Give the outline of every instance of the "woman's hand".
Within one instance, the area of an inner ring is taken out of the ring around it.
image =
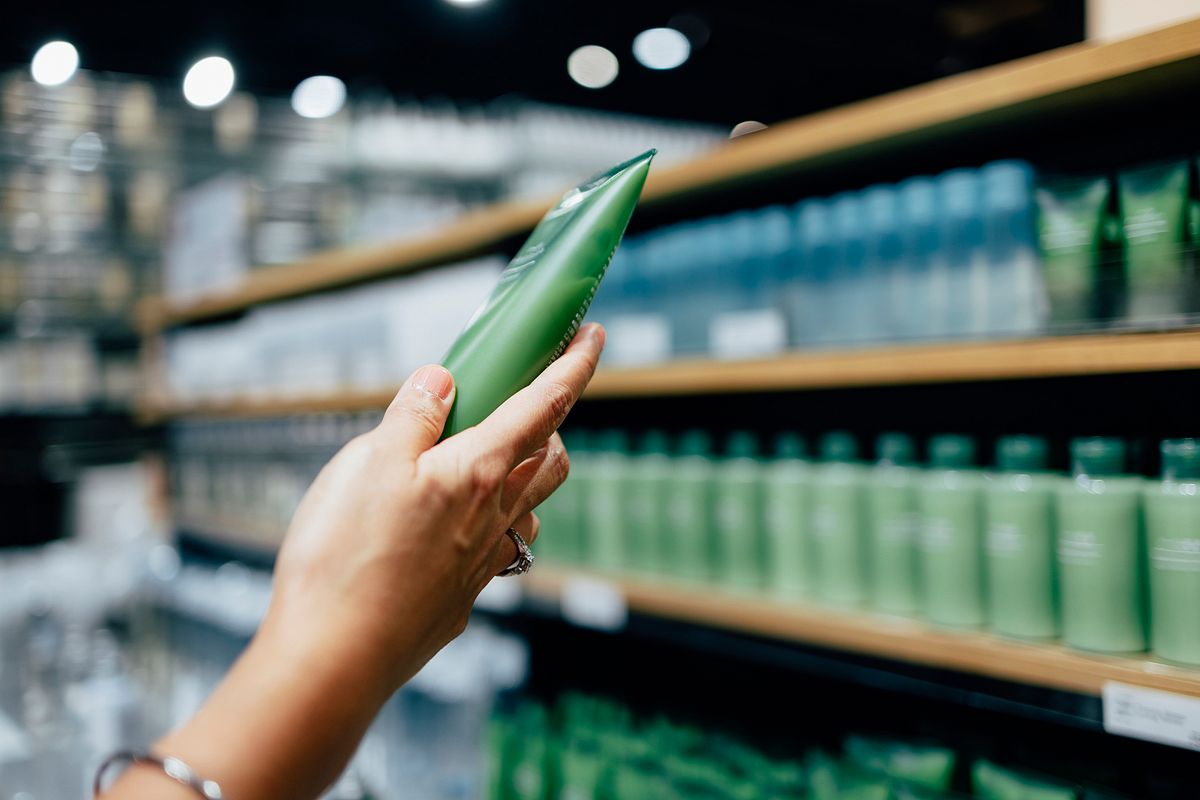
[[[584,326],[563,356],[478,426],[438,442],[455,395],[451,376],[439,366],[422,367],[405,383],[377,428],[349,443],[319,474],[298,508],[278,557],[272,602],[258,634],[212,696],[192,719],[155,745],[156,752],[180,758],[235,800],[266,798],[314,798],[340,774],[381,705],[438,650],[463,630],[474,600],[489,580],[515,560],[516,547],[504,532],[512,525],[531,543],[538,534],[533,510],[567,477],[567,458],[556,432],[595,370],[605,336],[599,325]],[[149,769],[134,768],[124,776],[105,798],[187,798],[195,795]]]

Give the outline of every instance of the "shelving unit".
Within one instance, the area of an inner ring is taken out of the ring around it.
[[[1046,688],[1099,697],[1104,684],[1111,681],[1200,698],[1200,671],[1168,665],[1138,657],[1123,657],[1084,653],[1053,644],[1027,643],[979,633],[938,629],[913,621],[852,612],[837,611],[724,592],[713,588],[673,584],[655,576],[652,580],[579,572],[541,565],[524,580],[524,589],[532,597],[557,604],[568,581],[579,576],[599,579],[621,593],[630,612],[676,622],[765,637]]]
[[[768,359],[731,362],[692,360],[640,368],[600,370],[585,395],[592,399],[700,394],[716,394],[1003,380],[1049,377],[1176,371],[1200,368],[1200,331],[1065,336],[1016,341],[876,347],[862,350],[801,352]],[[150,421],[181,417],[258,417],[308,413],[382,410],[395,394],[395,389],[366,392],[344,392],[283,398],[260,397],[186,404],[148,404],[142,408],[142,417]]]
[[[768,177],[772,179],[906,148],[944,136],[963,137],[1002,122],[1008,124],[1052,114],[1062,116],[1200,78],[1200,21],[1191,21],[1128,39],[1100,45],[1085,43],[970,72],[786,122],[730,144],[689,163],[651,174],[643,194],[642,208],[652,210],[673,201],[687,200]],[[144,303],[139,314],[141,330],[148,336],[168,327],[227,316],[264,303],[311,294],[431,266],[498,249],[530,230],[553,200],[535,202],[509,202],[474,212],[428,235],[393,244],[350,248],[317,254],[293,265],[258,269],[238,287],[185,301],[151,298]]]

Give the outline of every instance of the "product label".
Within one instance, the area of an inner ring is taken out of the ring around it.
[[[606,324],[607,335],[605,353],[607,359],[612,365],[627,366],[657,363],[667,360],[671,353],[671,333],[669,323],[663,315],[650,314],[616,316]]]
[[[921,529],[920,544],[925,551],[940,552],[951,549],[954,539],[954,526],[949,520],[930,519],[925,522]]]
[[[1142,208],[1132,214],[1127,214],[1124,221],[1124,226],[1127,239],[1131,241],[1139,239],[1156,238],[1167,232],[1169,227],[1166,219],[1157,208]]]
[[[989,528],[987,538],[987,550],[990,555],[1001,557],[1014,557],[1024,551],[1026,538],[1017,525],[1009,523],[998,523]]]
[[[1096,533],[1085,531],[1066,531],[1060,536],[1058,544],[1058,556],[1060,563],[1067,565],[1092,566],[1099,562],[1103,554],[1104,546],[1098,539]]]
[[[1189,572],[1200,572],[1200,538],[1171,538],[1161,540],[1155,544],[1151,552],[1151,563],[1154,569],[1166,571]]]
[[[618,631],[625,627],[628,617],[628,608],[623,594],[618,586],[604,580],[587,577],[568,578],[562,589],[560,608],[563,618],[574,625],[604,631]]]
[[[775,309],[759,309],[750,311],[728,312],[719,314],[712,320],[710,330],[710,349],[715,357],[725,359],[738,359],[774,355],[783,351],[787,345],[786,323],[782,312]]]
[[[835,510],[827,506],[818,506],[815,510],[813,516],[813,532],[815,536],[822,539],[831,538],[836,532],[838,526],[839,516]]]
[[[901,514],[888,518],[882,522],[879,530],[881,539],[888,544],[905,545],[913,543],[917,538],[919,527],[917,515],[913,514]]]
[[[739,531],[748,526],[750,519],[750,512],[738,499],[724,498],[717,505],[717,515],[718,523],[728,531]]]
[[[1110,733],[1200,751],[1200,698],[1186,696],[1108,681],[1102,689],[1104,729]]]

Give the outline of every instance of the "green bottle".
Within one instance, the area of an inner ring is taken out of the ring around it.
[[[766,560],[768,586],[773,594],[782,598],[797,598],[805,596],[809,590],[808,524],[810,519],[811,467],[804,459],[806,454],[803,440],[795,433],[782,433],[775,438],[773,460],[763,466],[764,525],[767,551]]]
[[[602,174],[567,192],[555,207],[547,213],[501,275],[497,286],[450,348],[442,363],[454,376],[458,392],[443,434],[444,438],[479,423],[508,398],[527,385],[566,348],[579,327],[636,206],[655,151],[651,150]]]
[[[714,546],[712,495],[714,484],[714,470],[711,439],[703,430],[688,430],[679,438],[666,489],[666,512],[667,532],[664,549],[668,571],[682,580],[693,582],[705,582],[713,576]]]
[[[1081,649],[1117,653],[1145,651],[1147,644],[1142,559],[1144,551],[1140,503],[1142,480],[1122,475],[1125,453],[1122,440],[1098,437],[1073,440],[1071,447],[1074,480],[1061,487],[1058,496],[1058,561],[1061,595],[1063,640],[1069,645]]]
[[[589,566],[600,570],[612,572],[619,571],[626,563],[623,528],[625,523],[623,512],[625,481],[629,450],[627,434],[618,430],[606,430],[595,435],[588,459],[589,463],[585,505],[587,519],[585,528],[588,546]]]
[[[716,465],[714,501],[714,524],[719,580],[730,588],[741,590],[759,588],[764,584],[765,536],[763,522],[763,469],[759,457],[759,446],[756,437],[748,431],[734,431],[726,441],[725,456]]]
[[[876,442],[877,465],[871,470],[867,480],[866,494],[871,584],[871,604],[874,609],[888,614],[913,615],[919,610],[919,597],[917,585],[917,535],[918,523],[916,490],[917,478],[915,445],[911,437],[902,433],[886,433],[879,436]]]
[[[665,499],[667,484],[671,474],[671,461],[668,455],[668,436],[662,430],[652,430],[645,433],[639,441],[636,455],[629,460],[625,483],[625,557],[629,568],[639,572],[658,573],[664,569],[664,544],[666,525],[666,508]]]
[[[549,560],[576,564],[585,559],[585,548],[583,540],[583,487],[587,480],[588,444],[587,431],[576,429],[561,433],[571,463],[570,472],[567,479],[537,510],[541,525],[539,540],[539,557],[545,556]]]
[[[865,549],[862,500],[863,496],[864,470],[858,459],[857,443],[849,432],[835,431],[825,434],[820,441],[821,464],[814,469],[812,484],[811,548],[813,593],[818,600],[835,606],[852,608],[861,606],[866,598],[864,566]]]
[[[1152,651],[1163,659],[1200,666],[1200,442],[1195,439],[1175,439],[1162,441],[1161,450],[1163,463],[1162,482],[1147,486],[1144,498],[1150,593],[1150,631]]]
[[[964,435],[940,435],[932,438],[929,445],[929,469],[922,479],[918,491],[921,526],[919,543],[922,605],[925,617],[934,624],[957,627],[980,627],[987,623],[984,583],[984,547],[982,499],[984,479],[972,466],[975,456],[974,442]]]
[[[999,472],[987,486],[984,496],[987,542],[987,583],[992,630],[1003,635],[1037,639],[1050,639],[1059,636],[1057,579],[1055,557],[1054,501],[1059,479],[1045,472],[1047,448],[1045,439],[1029,436],[1007,436],[997,442],[997,467]]]

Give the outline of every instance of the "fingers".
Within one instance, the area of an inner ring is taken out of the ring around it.
[[[453,403],[455,388],[453,378],[445,368],[438,365],[427,365],[414,372],[403,385],[387,409],[380,427],[408,455],[415,456],[435,445],[441,434]]]
[[[507,471],[512,470],[545,442],[558,428],[581,395],[595,371],[604,343],[604,331],[598,324],[589,324],[582,328],[562,356],[550,365],[528,386],[511,397],[478,426],[447,441],[460,440],[457,445],[470,448],[477,456],[502,462]]]
[[[508,476],[501,494],[501,509],[513,519],[528,513],[545,501],[565,480],[569,471],[569,459],[560,437],[555,432],[545,444],[517,466]]]
[[[514,563],[517,557],[518,551],[515,543],[505,531],[500,531],[494,543],[490,559],[489,575],[497,575]],[[522,516],[510,526],[518,532],[527,545],[532,546],[540,531],[540,521],[534,514],[529,513]]]

